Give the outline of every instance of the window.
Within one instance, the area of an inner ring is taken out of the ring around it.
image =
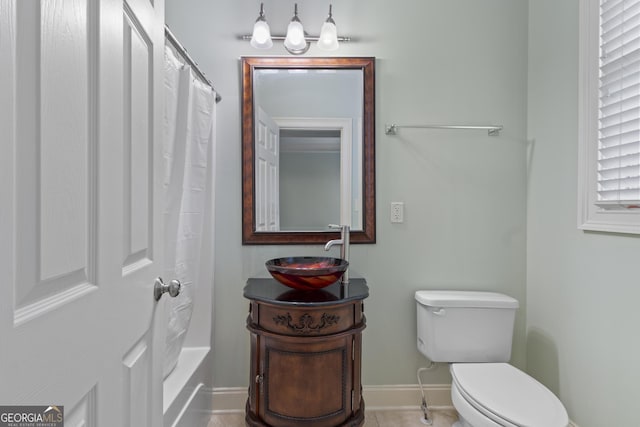
[[[640,0],[587,0],[580,2],[580,46],[579,167],[579,229],[640,234]]]

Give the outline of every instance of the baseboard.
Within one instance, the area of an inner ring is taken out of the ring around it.
[[[363,397],[367,410],[392,410],[419,409],[422,401],[422,396],[418,385],[389,385],[385,386],[363,386]],[[213,413],[233,413],[244,412],[247,398],[247,387],[232,387],[230,388],[215,388],[209,391],[212,399]],[[425,385],[424,389],[427,403],[430,408],[452,408],[449,384],[438,385]]]
[[[212,405],[213,413],[235,413],[240,412],[244,413],[248,394],[248,387],[220,387],[209,390],[212,400]]]
[[[390,385],[368,386],[363,386],[363,397],[367,410],[389,410],[420,409],[422,401],[422,394],[418,385],[409,384],[411,385]],[[449,384],[430,384],[423,386],[426,401],[429,408],[438,409],[444,409],[453,408],[451,400],[451,388]]]
[[[420,408],[422,396],[418,385],[386,385],[382,386],[363,386],[363,397],[367,410],[411,410]],[[209,389],[205,391],[210,397],[212,401],[213,414],[234,413],[244,413],[247,397],[247,387],[231,387]],[[433,385],[424,385],[425,398],[430,409],[452,409],[451,394],[451,388],[449,384],[437,384]],[[575,422],[569,421],[569,427],[579,427]]]

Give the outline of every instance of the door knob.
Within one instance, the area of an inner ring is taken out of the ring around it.
[[[159,300],[163,294],[168,292],[171,297],[176,297],[180,292],[181,288],[181,284],[179,280],[174,279],[167,285],[164,283],[162,278],[158,277],[155,281],[154,286],[154,297],[155,301]]]

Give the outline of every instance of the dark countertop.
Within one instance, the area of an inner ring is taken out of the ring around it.
[[[370,293],[365,279],[361,278],[351,278],[349,283],[344,290],[341,283],[337,282],[322,289],[311,291],[302,291],[293,289],[281,284],[273,278],[249,278],[243,292],[244,298],[285,306],[291,305],[296,306],[320,306],[337,304],[351,301],[366,299]]]

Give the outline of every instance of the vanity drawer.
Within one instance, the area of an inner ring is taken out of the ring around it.
[[[348,304],[314,307],[289,307],[277,306],[253,301],[251,305],[250,323],[263,330],[283,335],[296,336],[321,336],[334,334],[346,331],[363,323],[362,306],[361,300]]]

